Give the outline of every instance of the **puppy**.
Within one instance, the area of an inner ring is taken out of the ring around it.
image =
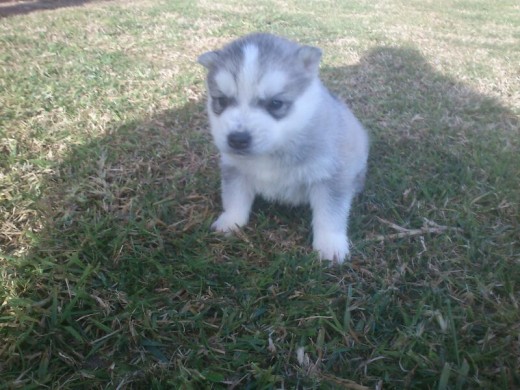
[[[207,107],[212,136],[221,154],[221,172],[223,212],[211,227],[216,231],[229,233],[247,224],[255,196],[260,195],[267,199],[292,205],[309,204],[312,209],[313,247],[321,258],[341,263],[349,256],[349,243],[347,235],[347,224],[353,196],[363,188],[368,153],[368,137],[362,126],[345,104],[329,92],[319,79],[319,65],[322,53],[319,48],[301,45],[277,36],[259,33],[246,36],[232,42],[220,49],[202,54],[197,61],[208,70],[206,83],[208,92]]]

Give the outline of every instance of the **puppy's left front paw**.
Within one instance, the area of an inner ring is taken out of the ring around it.
[[[229,235],[243,226],[247,223],[247,217],[240,217],[234,214],[227,212],[223,212],[219,217],[212,225],[211,228],[216,231]]]
[[[330,233],[332,234],[321,234],[314,238],[313,247],[318,253],[321,260],[329,260],[336,263],[341,264],[350,257],[350,253],[348,241],[346,234]]]

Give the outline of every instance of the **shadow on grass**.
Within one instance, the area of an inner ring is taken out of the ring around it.
[[[258,385],[313,386],[321,382],[333,386],[348,378],[371,388],[382,379],[387,388],[437,388],[441,372],[450,367],[449,383],[510,385],[518,382],[514,330],[519,320],[507,295],[519,295],[500,278],[509,277],[509,286],[520,283],[519,272],[510,269],[519,250],[514,235],[518,233],[518,118],[501,104],[435,72],[414,49],[375,48],[354,67],[323,69],[325,83],[347,100],[372,133],[372,151],[366,192],[357,200],[350,228],[356,249],[352,265],[340,269],[324,270],[307,250],[293,247],[306,244],[307,224],[305,216],[296,224],[276,215],[256,216],[253,222],[263,229],[248,229],[238,239],[224,240],[209,232],[209,225],[220,209],[216,151],[211,144],[201,101],[136,122],[122,124],[88,144],[73,149],[50,182],[40,208],[47,218],[47,229],[34,239],[34,250],[24,259],[11,258],[2,313],[1,377],[11,385],[70,383],[102,387],[110,383],[115,386],[210,384],[232,386]],[[412,228],[424,218],[464,230],[449,237],[426,237],[429,241],[408,239],[383,245],[370,239],[370,235],[382,233],[378,217]],[[448,318],[458,336],[438,331],[433,312],[446,313],[447,307],[456,315]],[[500,354],[482,353],[478,346],[491,330],[495,338],[486,340],[489,350],[501,350]],[[422,325],[431,335],[406,338],[407,332]],[[304,345],[308,363],[297,363],[295,350]],[[493,283],[492,296],[479,296],[478,288]],[[473,301],[463,294],[465,286],[474,293]],[[451,272],[462,272],[460,277],[446,277]]]
[[[518,115],[495,99],[477,93],[468,87],[435,71],[414,48],[377,48],[363,58],[358,66],[325,71],[325,76],[334,87],[335,91],[345,98],[372,133],[372,146],[367,190],[363,197],[375,210],[365,210],[360,216],[370,225],[358,230],[363,234],[381,228],[375,220],[366,220],[367,214],[386,218],[409,227],[419,227],[422,222],[417,214],[445,225],[462,228],[469,236],[475,229],[479,231],[488,223],[491,230],[506,224],[518,228],[514,220],[519,211],[519,184],[515,177],[519,174],[520,122]],[[497,235],[492,231],[486,231],[489,237]],[[479,212],[487,215],[480,221]]]
[[[0,18],[7,17],[15,15],[28,14],[32,12],[54,10],[66,7],[78,7],[92,2],[94,0],[30,0],[26,1],[14,0],[0,0]]]

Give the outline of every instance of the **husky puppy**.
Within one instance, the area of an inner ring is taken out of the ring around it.
[[[330,93],[319,79],[320,48],[301,45],[277,36],[259,33],[243,37],[230,43],[219,50],[204,53],[197,60],[208,70],[207,81],[208,97],[207,106],[212,136],[221,154],[221,171],[223,212],[211,227],[216,231],[229,233],[247,224],[255,196],[260,195],[267,199],[294,205],[306,203],[312,207],[313,247],[321,258],[341,263],[349,256],[349,243],[347,235],[347,223],[353,196],[363,188],[368,152],[368,137],[362,126],[343,102]]]

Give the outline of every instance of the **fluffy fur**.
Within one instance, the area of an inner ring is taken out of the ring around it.
[[[222,198],[224,211],[211,227],[217,231],[227,233],[247,224],[255,196],[260,195],[267,199],[295,205],[309,203],[312,209],[313,246],[321,258],[342,263],[349,255],[347,223],[353,196],[363,188],[368,152],[368,140],[365,130],[344,103],[330,93],[319,79],[320,49],[295,43],[277,36],[266,34],[252,34],[232,42],[220,50],[203,53],[197,61],[207,68],[208,112],[213,139],[221,154]]]

